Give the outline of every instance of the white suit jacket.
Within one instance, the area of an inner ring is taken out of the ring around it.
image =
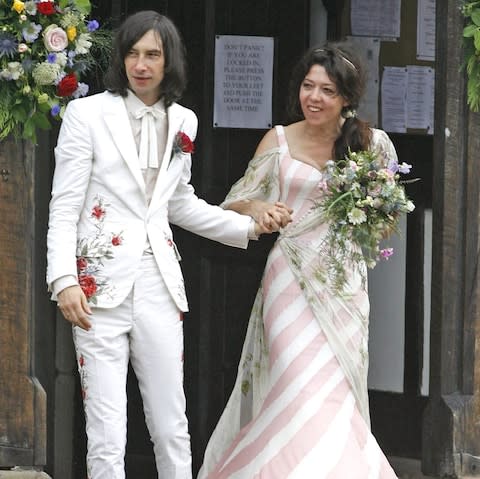
[[[53,182],[47,243],[47,281],[49,288],[56,279],[69,275],[78,276],[79,282],[92,305],[105,308],[114,307],[121,303],[130,291],[144,251],[147,235],[164,281],[179,309],[187,312],[188,307],[178,253],[172,237],[170,222],[195,233],[231,246],[247,248],[250,218],[209,204],[198,198],[189,182],[191,174],[191,154],[175,152],[174,143],[176,135],[180,130],[194,140],[197,130],[197,118],[192,111],[174,103],[167,109],[168,129],[166,148],[151,201],[148,206],[136,147],[123,97],[106,92],[69,102],[64,116],[55,152],[56,166]]]

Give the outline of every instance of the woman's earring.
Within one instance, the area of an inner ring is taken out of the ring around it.
[[[341,113],[342,117],[346,119],[355,118],[357,115],[356,110],[351,108],[351,107],[348,106],[343,108]]]

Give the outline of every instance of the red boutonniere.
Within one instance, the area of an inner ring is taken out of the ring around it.
[[[190,154],[194,152],[194,144],[187,134],[180,130],[176,135],[174,142],[173,149],[173,155],[180,153],[188,153]]]

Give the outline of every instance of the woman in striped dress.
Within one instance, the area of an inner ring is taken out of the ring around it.
[[[324,47],[308,50],[297,66],[292,77],[290,110],[299,120],[285,127],[278,126],[268,132],[262,140],[243,177],[232,188],[222,206],[253,217],[260,222],[278,206],[287,205],[293,209],[292,222],[283,228],[269,255],[262,281],[252,310],[235,386],[224,412],[208,444],[199,479],[357,479],[377,478],[388,479],[396,477],[370,430],[367,385],[369,300],[362,274],[352,267],[342,294],[337,293],[329,281],[324,254],[320,252],[329,225],[323,221],[318,205],[324,194],[322,170],[328,160],[343,158],[349,149],[358,151],[370,148],[380,153],[386,162],[397,159],[394,147],[384,131],[370,128],[355,116],[364,85],[361,66],[344,44],[328,44]]]

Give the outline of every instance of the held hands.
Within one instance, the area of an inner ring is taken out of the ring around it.
[[[62,290],[58,295],[58,306],[62,313],[65,319],[74,325],[79,327],[87,331],[92,327],[88,317],[92,312],[89,306],[85,295],[79,285],[73,285],[75,286],[70,286]]]
[[[265,233],[270,233],[275,232],[284,227],[292,221],[291,215],[294,211],[282,202],[276,202],[273,204],[257,200],[252,200],[250,206],[251,210],[249,215],[255,219],[255,233],[258,235]]]

